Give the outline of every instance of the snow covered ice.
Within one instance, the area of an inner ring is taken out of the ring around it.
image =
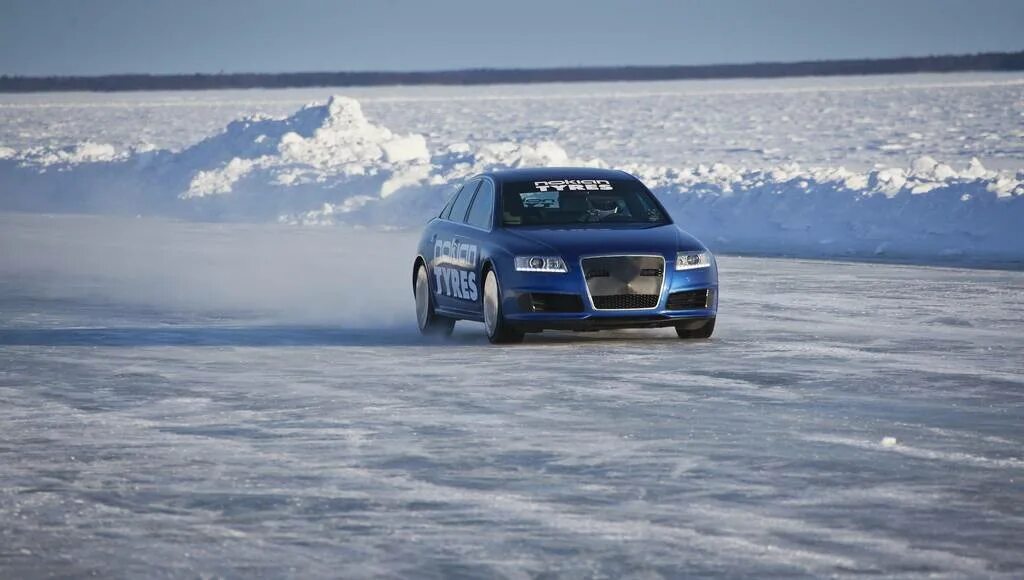
[[[72,576],[591,577],[776,577],[861,575],[1019,578],[1024,571],[1024,305],[1023,240],[1024,76],[974,74],[851,78],[454,88],[312,90],[0,96],[0,323],[0,577]],[[684,344],[669,330],[541,334],[514,348],[490,347],[479,324],[460,323],[450,343],[424,342],[415,330],[409,266],[419,226],[461,179],[485,168],[576,163],[624,167],[648,182],[681,223],[719,253],[723,290],[715,339]]]
[[[1024,334],[1024,273],[722,256],[722,314],[715,340],[684,344],[669,329],[603,333],[543,333],[512,349],[490,347],[478,325],[461,322],[451,343],[423,343],[415,328],[405,257],[416,239],[410,233],[279,226],[217,225],[101,217],[7,215],[0,219],[0,244],[12,249],[0,258],[0,454],[0,569],[9,575],[254,575],[451,577],[557,573],[574,576],[768,576],[884,574],[1019,577],[1024,567],[1021,479],[1024,475]]]

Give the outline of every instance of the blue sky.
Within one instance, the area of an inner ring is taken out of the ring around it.
[[[391,0],[337,1],[315,0],[0,0],[0,74],[42,75],[61,74],[324,71],[339,70],[430,70],[481,67],[549,67],[553,66],[697,64],[943,54],[1024,49],[1024,0],[634,0],[630,1],[592,0]]]

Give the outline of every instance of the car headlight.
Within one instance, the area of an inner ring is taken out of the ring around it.
[[[675,269],[678,271],[683,270],[687,270],[710,267],[711,263],[711,256],[710,252],[704,251],[702,252],[678,252],[677,255]]]
[[[561,273],[567,272],[567,268],[561,257],[553,256],[515,256],[515,270],[523,272],[538,272]]]

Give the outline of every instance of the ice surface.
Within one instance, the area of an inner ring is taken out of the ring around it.
[[[0,141],[6,148],[0,159],[0,208],[36,211],[160,215],[196,220],[415,227],[435,212],[455,183],[476,172],[503,167],[574,164],[622,167],[647,181],[685,227],[717,251],[812,256],[873,256],[923,261],[1022,262],[1024,243],[1016,231],[1024,219],[1024,108],[1024,80],[1018,75],[926,75],[878,78],[564,85],[512,87],[353,89],[360,100],[307,91],[256,91],[120,97],[98,103],[89,95],[6,96],[0,106]],[[161,146],[140,145],[139,132],[153,131]],[[316,97],[322,102],[289,111],[297,99]],[[221,131],[209,126],[214,118],[228,124]],[[115,144],[99,144],[108,134]]]
[[[1024,303],[1024,273],[722,256],[721,315],[714,340],[683,343],[669,330],[599,333],[544,333],[514,347],[490,347],[479,324],[460,323],[449,343],[423,342],[415,332],[408,264],[409,233],[69,216],[0,215],[0,425],[0,577],[75,576],[523,577],[549,574],[576,577],[769,577],[881,575],[907,577],[1020,577],[1024,571]]]

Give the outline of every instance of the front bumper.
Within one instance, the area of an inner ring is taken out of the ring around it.
[[[529,332],[547,329],[578,330],[593,330],[623,328],[647,328],[673,326],[691,321],[695,327],[716,316],[718,304],[718,283],[717,268],[715,264],[706,268],[681,271],[667,270],[657,305],[652,308],[635,308],[616,310],[600,310],[593,307],[582,272],[575,268],[564,274],[514,272],[503,275],[502,307],[505,318],[516,327]],[[669,303],[669,297],[674,293],[705,290],[709,291],[708,298],[700,308],[690,304],[680,309]],[[537,303],[531,296],[546,295],[555,298],[563,295],[566,300],[553,300],[559,310],[574,311],[537,311],[530,306]]]
[[[655,328],[677,326],[683,323],[689,323],[687,328],[697,328],[716,316],[703,314],[678,315],[663,313],[662,314],[635,316],[595,316],[578,318],[552,317],[525,319],[519,319],[512,323],[523,332],[536,332],[548,330],[590,331],[635,328]]]

